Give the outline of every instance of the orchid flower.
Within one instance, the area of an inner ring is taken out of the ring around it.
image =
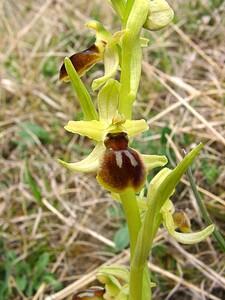
[[[86,26],[96,31],[96,40],[94,44],[87,49],[83,51],[73,54],[70,59],[77,73],[80,77],[84,75],[94,64],[102,60],[104,64],[105,72],[104,76],[94,80],[92,84],[92,89],[95,90],[102,86],[107,80],[115,75],[117,71],[119,63],[119,54],[120,48],[119,43],[126,30],[118,31],[113,35],[105,29],[103,25],[99,22],[93,20],[86,23]],[[60,72],[59,79],[65,81],[69,81],[70,77],[67,72],[65,65],[64,63],[61,67]]]
[[[110,191],[118,193],[126,187],[133,186],[136,191],[139,191],[143,185],[146,178],[146,172],[151,169],[156,167],[165,165],[167,161],[166,157],[154,155],[142,155],[127,146],[128,138],[147,130],[149,129],[145,120],[127,120],[121,115],[117,114],[118,100],[120,85],[117,81],[110,78],[98,94],[98,100],[99,120],[81,121],[69,121],[65,128],[67,131],[89,137],[96,142],[95,148],[93,150],[86,158],[79,162],[72,163],[68,163],[61,160],[57,160],[60,164],[75,172],[97,172],[97,178],[100,183]],[[128,177],[124,187],[117,187],[112,184],[107,183],[110,179],[110,173],[113,174],[113,170],[119,169],[121,173],[125,169],[127,170],[129,164],[135,168],[137,163],[141,167],[140,182],[136,185],[129,176],[129,172],[126,172]],[[103,172],[104,168],[101,167],[110,159],[106,159],[106,153],[107,147],[112,149],[112,154],[115,154],[115,169],[112,165],[107,175]],[[108,179],[104,179],[102,178],[108,175]],[[115,143],[118,149],[115,149]]]

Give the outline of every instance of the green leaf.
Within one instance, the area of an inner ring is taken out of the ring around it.
[[[63,287],[63,283],[59,281],[55,280],[56,281],[51,282],[51,286],[54,291],[60,291]]]
[[[41,202],[42,196],[41,192],[38,187],[38,186],[35,181],[35,180],[32,175],[29,169],[28,162],[29,161],[26,161],[24,177],[25,177],[25,182],[29,185],[32,192],[34,196],[38,202],[39,203]]]
[[[43,72],[44,77],[53,77],[58,71],[56,60],[56,57],[48,57],[44,64],[42,70],[42,74]]]
[[[125,1],[123,0],[109,0],[109,1],[114,9],[117,15],[118,15],[122,22],[123,22],[123,21],[125,14],[126,9],[125,6]]]
[[[21,291],[24,291],[27,285],[27,277],[24,273],[23,275],[17,276],[15,279],[16,283],[18,287]]]
[[[28,284],[28,286],[25,293],[27,297],[28,295],[28,297],[32,296],[35,282],[36,281],[30,280]]]
[[[53,283],[55,280],[55,274],[48,272],[45,274],[44,273],[43,280],[42,278],[43,282],[48,283]]]
[[[164,127],[163,129],[162,127],[160,142],[161,140],[161,144],[164,145],[168,142],[166,135],[169,135],[170,134],[172,130],[168,127]]]
[[[35,123],[31,123],[18,121],[19,126],[23,128],[23,130],[19,132],[20,136],[23,138],[26,143],[35,143],[35,141],[32,135],[36,136],[39,140],[45,143],[49,143],[51,139],[49,133],[42,127]]]
[[[84,159],[78,162],[72,163],[67,163],[59,159],[57,161],[60,165],[64,166],[72,171],[77,172],[95,172],[98,170],[99,164],[99,159],[101,156],[101,155],[105,148],[101,142],[99,142],[90,154]]]
[[[119,230],[115,233],[114,240],[116,246],[116,250],[119,251],[125,248],[129,245],[129,233],[127,223],[126,223],[122,225]]]
[[[39,272],[41,272],[45,271],[45,269],[47,266],[48,265],[50,256],[49,253],[44,253],[40,255],[37,262],[36,266]]]
[[[0,300],[8,300],[9,298],[9,288],[5,283],[5,282],[0,281],[0,289],[1,293],[0,296]]]

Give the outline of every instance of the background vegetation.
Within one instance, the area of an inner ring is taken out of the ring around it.
[[[0,296],[0,300],[21,299],[40,299],[53,294],[52,299],[65,299],[78,290],[95,284],[94,273],[99,266],[105,263],[126,264],[128,260],[127,245],[127,229],[121,207],[111,200],[110,195],[98,186],[94,175],[75,174],[57,164],[56,157],[68,161],[77,161],[89,153],[92,146],[88,139],[67,133],[62,127],[70,120],[83,118],[70,84],[58,83],[58,71],[65,57],[84,49],[93,42],[94,33],[83,25],[92,17],[103,22],[108,29],[114,31],[119,29],[118,21],[107,2],[102,0],[67,0],[19,0],[1,0],[0,5],[0,28],[1,32],[0,53],[0,96]],[[224,73],[225,55],[224,44],[225,28],[224,24],[225,4],[223,0],[208,0],[174,1],[170,3],[175,12],[175,22],[160,32],[150,33],[144,30],[142,35],[150,39],[149,46],[144,49],[143,73],[138,96],[134,110],[134,118],[146,118],[151,130],[132,141],[132,146],[148,154],[167,154],[170,166],[175,166],[181,157],[181,149],[188,151],[197,143],[201,141],[206,145],[192,168],[197,184],[210,214],[221,233],[225,235],[225,136],[225,90]],[[156,238],[150,265],[157,286],[154,290],[155,299],[225,299],[224,256],[213,238],[194,246],[182,246],[172,240],[162,228]],[[184,178],[173,197],[176,208],[185,210],[191,220],[193,231],[205,226],[187,179]],[[82,78],[89,90],[92,80],[103,73],[102,65],[98,64]],[[66,293],[65,286],[70,286],[70,292]],[[92,93],[95,102],[96,93]]]

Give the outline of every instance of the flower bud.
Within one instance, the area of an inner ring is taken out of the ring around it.
[[[105,42],[102,41],[100,45],[100,43],[92,45],[92,46],[85,50],[81,52],[74,54],[70,57],[70,59],[75,69],[80,77],[86,72],[96,63],[102,59],[105,45]],[[65,67],[65,66],[64,62],[60,69],[60,71],[59,80],[68,81],[70,80]]]
[[[175,213],[174,211],[173,217],[174,225],[178,227],[181,231],[185,233],[190,232],[190,227],[191,227],[189,219],[187,215],[182,211],[176,211]]]
[[[104,142],[106,149],[103,154],[100,160],[100,166],[97,175],[97,179],[100,184],[108,190],[117,193],[121,193],[131,186],[135,192],[140,191],[144,184],[146,179],[147,172],[145,166],[139,153],[132,149],[128,147],[128,137],[127,133],[123,132],[115,133],[108,133]]]
[[[149,11],[146,22],[144,23],[143,27],[151,31],[156,31],[161,29],[165,27],[173,20],[174,14],[173,10],[170,7],[168,3],[164,0],[152,0],[154,1],[150,1]]]

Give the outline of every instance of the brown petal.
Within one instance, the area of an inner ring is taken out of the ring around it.
[[[75,69],[80,77],[94,65],[94,64],[102,59],[102,52],[100,52],[98,47],[94,44],[89,48],[81,52],[75,54],[70,57],[70,59]],[[59,80],[68,81],[70,80],[65,67],[64,62],[60,69],[60,71]]]

